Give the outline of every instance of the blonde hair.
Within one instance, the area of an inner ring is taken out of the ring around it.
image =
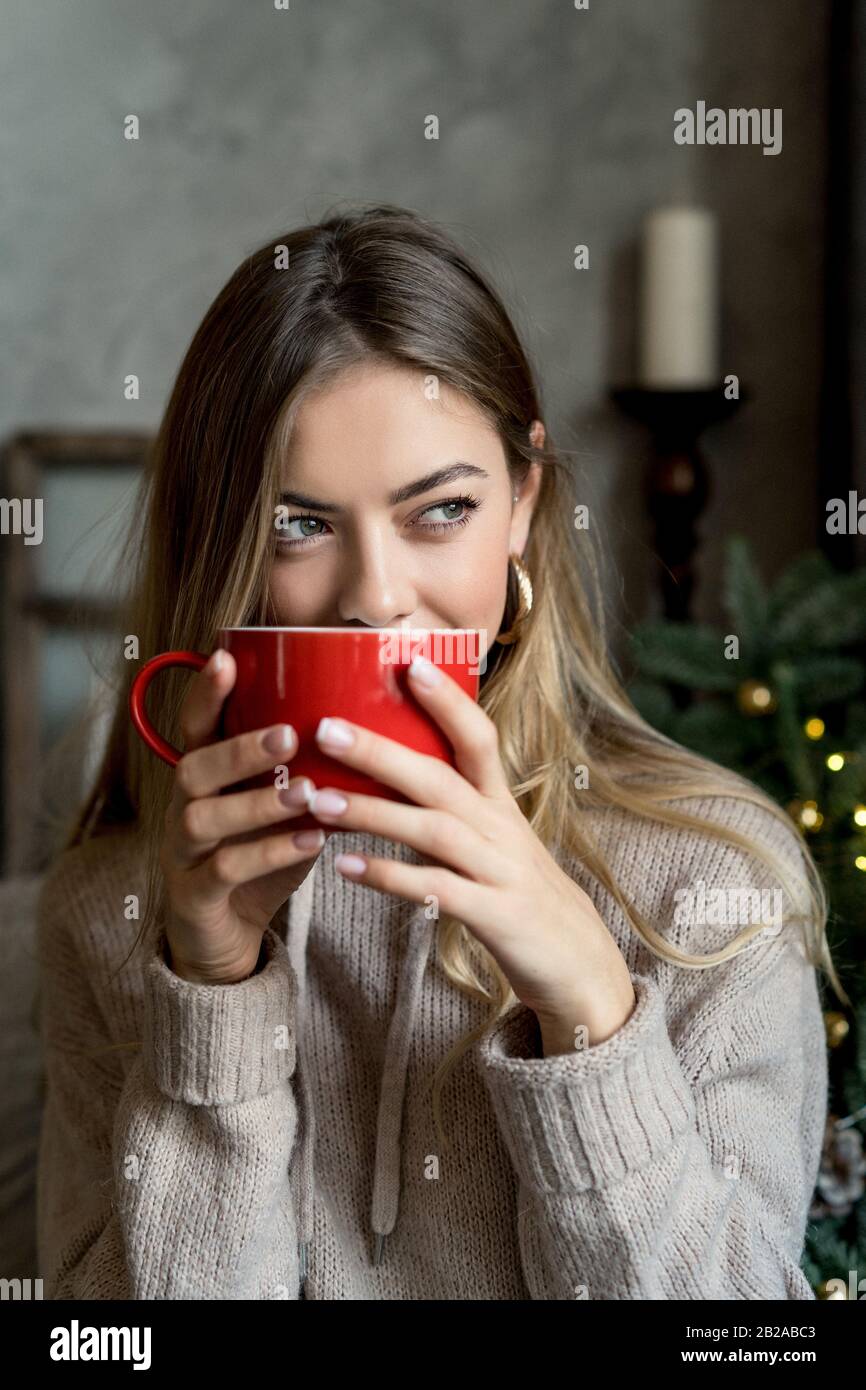
[[[784,811],[748,780],[676,744],[649,726],[632,705],[610,662],[599,569],[591,530],[574,531],[572,474],[548,433],[541,449],[528,439],[531,421],[544,418],[533,375],[510,319],[493,289],[444,230],[404,209],[378,205],[329,218],[275,239],[245,259],[212,304],[188,348],[142,478],[136,515],[147,517],[142,548],[131,533],[119,565],[134,578],[123,610],[122,631],[138,636],[140,661],[167,649],[213,650],[218,628],[275,623],[267,594],[281,466],[300,404],[310,392],[359,361],[432,373],[476,402],[500,435],[512,484],[520,484],[535,459],[543,472],[524,560],[533,579],[534,605],[525,633],[515,645],[493,647],[478,699],[498,730],[500,755],[512,793],[537,837],[580,860],[621,909],[626,921],[657,957],[686,969],[711,968],[740,952],[763,927],[752,924],[714,954],[692,958],[672,946],[621,890],[576,804],[573,768],[586,767],[589,785],[580,792],[580,808],[611,807],[664,826],[694,830],[737,847],[762,862],[804,912],[784,920],[801,922],[812,964],[826,971],[840,1000],[850,1003],[837,977],[826,940],[826,893],[807,845]],[[159,851],[174,771],[146,749],[129,722],[127,696],[137,666],[119,654],[112,683],[116,695],[107,749],[89,795],[65,829],[64,849],[120,825],[136,824],[147,855],[147,895],[139,941],[164,903]],[[487,1017],[448,1053],[433,1077],[434,1120],[445,1145],[439,1105],[445,1078],[464,1052],[516,999],[502,970],[462,922],[443,916],[436,927],[441,965],[456,988],[487,1006]],[[670,804],[695,797],[735,797],[764,809],[800,844],[807,896],[785,857],[733,830]],[[171,739],[190,672],[164,670],[148,691],[150,718]],[[511,623],[518,596],[511,577],[503,626]],[[282,246],[288,269],[274,265]]]

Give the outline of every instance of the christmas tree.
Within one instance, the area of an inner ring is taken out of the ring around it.
[[[636,673],[628,692],[647,722],[680,743],[743,774],[785,807],[807,842],[826,884],[830,908],[827,937],[836,967],[854,1008],[833,1008],[825,1013],[830,1075],[830,1101],[823,1157],[807,1226],[803,1268],[819,1298],[857,1297],[856,1275],[848,1294],[829,1280],[849,1282],[849,1271],[866,1270],[866,1161],[862,1137],[866,1120],[866,571],[839,573],[819,550],[800,555],[770,587],[764,584],[746,539],[736,535],[727,542],[723,580],[725,631],[701,623],[652,620],[637,625],[630,640]]]

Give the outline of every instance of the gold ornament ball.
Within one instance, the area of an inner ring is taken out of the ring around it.
[[[824,1015],[825,1028],[828,1046],[835,1049],[845,1040],[850,1030],[849,1022],[843,1014],[837,1011],[827,1011]]]
[[[751,717],[764,715],[776,709],[777,705],[777,699],[769,687],[764,682],[756,680],[747,680],[738,687],[736,694],[737,703],[741,712]]]

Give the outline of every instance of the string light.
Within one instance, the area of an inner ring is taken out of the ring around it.
[[[812,717],[805,722],[804,729],[805,733],[810,739],[815,740],[820,739],[823,735],[825,731],[825,724],[823,720],[818,717]]]
[[[817,802],[810,800],[806,800],[802,805],[799,817],[801,824],[808,829],[819,829],[823,822],[824,816],[817,810]]]
[[[756,680],[748,680],[741,683],[736,692],[736,698],[738,706],[743,713],[751,717],[764,715],[773,712],[777,706],[777,697],[770,687],[763,682]]]

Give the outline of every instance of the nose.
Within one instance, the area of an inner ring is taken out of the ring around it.
[[[372,627],[398,626],[410,618],[417,608],[417,594],[396,546],[390,547],[382,535],[378,534],[356,544],[347,554],[346,566],[339,594],[338,609],[342,621]]]

